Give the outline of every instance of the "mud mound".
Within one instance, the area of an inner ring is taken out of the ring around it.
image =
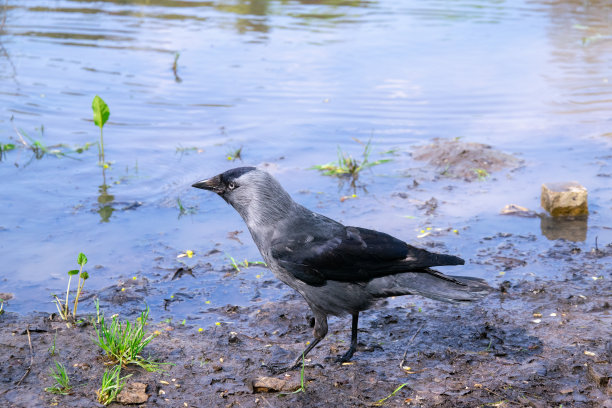
[[[435,166],[442,175],[454,178],[461,178],[470,181],[487,177],[490,173],[506,169],[510,169],[518,167],[522,161],[513,156],[493,149],[492,146],[479,143],[465,142],[455,139],[434,139],[433,143],[428,145],[416,147],[413,153],[413,159],[421,161],[427,161],[430,165]]]

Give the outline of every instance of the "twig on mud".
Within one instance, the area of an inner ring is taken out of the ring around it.
[[[426,323],[424,321],[409,341],[406,346],[409,346],[413,341],[419,333]],[[406,348],[399,366],[402,370],[410,369],[409,368],[404,366],[405,360],[408,350],[408,348]]]
[[[34,360],[33,356],[33,352],[30,333],[29,329],[29,325],[26,329],[28,339],[30,354],[30,363],[26,371],[19,381],[15,385],[19,386],[23,380],[27,377],[31,370],[33,365]]]

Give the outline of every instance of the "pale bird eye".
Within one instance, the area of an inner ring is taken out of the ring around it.
[[[228,184],[228,188],[231,190],[232,190],[236,187],[235,183],[231,182]]]

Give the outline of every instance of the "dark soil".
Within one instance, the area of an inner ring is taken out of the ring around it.
[[[160,361],[172,363],[164,372],[150,373],[132,365],[122,370],[122,375],[133,374],[129,381],[147,384],[148,401],[141,406],[194,407],[321,407],[371,406],[404,384],[403,388],[384,402],[384,406],[449,407],[612,407],[611,359],[612,355],[612,330],[610,270],[612,247],[586,253],[573,252],[570,244],[561,243],[545,256],[567,258],[568,267],[558,280],[505,283],[483,301],[463,307],[417,298],[392,299],[361,315],[360,346],[351,363],[339,365],[325,359],[345,352],[350,335],[349,318],[332,320],[328,337],[311,354],[304,367],[305,391],[281,396],[274,388],[296,389],[300,381],[300,370],[274,376],[261,363],[291,361],[311,338],[309,310],[297,296],[290,295],[281,302],[242,307],[229,305],[210,311],[220,323],[200,332],[193,326],[177,324],[152,324],[150,329],[162,332],[145,350]],[[72,328],[43,314],[21,316],[8,312],[0,316],[0,406],[15,407],[52,406],[72,407],[97,406],[96,397],[106,360],[92,340],[94,329],[90,324]],[[53,385],[48,372],[55,359],[66,365],[74,388],[71,395],[61,396],[45,392],[44,388]],[[271,385],[267,392],[252,386],[257,379]],[[593,279],[593,264],[604,268],[599,279]],[[49,350],[56,334],[56,356],[51,356]],[[273,377],[283,381],[272,382],[263,377]],[[105,307],[110,313],[112,304]]]

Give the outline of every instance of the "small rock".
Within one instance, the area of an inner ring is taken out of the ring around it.
[[[237,333],[232,331],[232,332],[229,333],[228,342],[228,343],[232,344],[236,344],[240,342],[240,340]]]
[[[563,182],[559,183],[547,183],[542,185],[541,206],[553,216],[573,216],[588,215],[587,189],[576,182]]]
[[[535,212],[523,207],[516,204],[507,204],[500,212],[501,215],[513,215],[532,218],[538,216]]]
[[[299,388],[299,384],[295,381],[291,381],[272,377],[259,377],[251,380],[251,382],[253,393],[264,392],[294,391]]]
[[[141,404],[147,402],[149,396],[146,392],[147,384],[136,382],[131,382],[126,385],[121,392],[117,395],[117,402],[124,404]]]

